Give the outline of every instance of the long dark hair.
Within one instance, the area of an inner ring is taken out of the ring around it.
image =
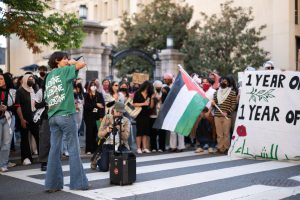
[[[120,84],[116,81],[112,81],[110,84],[109,88],[109,92],[113,97],[114,93],[113,88],[114,84],[118,83],[117,84],[119,85]]]
[[[150,97],[152,96],[154,92],[154,88],[152,83],[149,81],[144,81],[141,85],[137,91],[137,93],[141,93],[140,94],[145,90],[147,90],[147,96]]]

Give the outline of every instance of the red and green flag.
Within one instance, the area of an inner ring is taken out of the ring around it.
[[[169,93],[153,126],[154,128],[167,130],[172,131],[185,136],[189,135],[198,117],[207,104],[208,100],[205,95],[204,91],[200,88],[184,70],[183,68],[180,68],[177,76]]]

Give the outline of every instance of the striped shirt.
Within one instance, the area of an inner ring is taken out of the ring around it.
[[[223,112],[228,114],[227,117],[230,118],[231,118],[231,112],[235,110],[237,103],[236,99],[237,101],[236,95],[234,91],[231,91],[227,98],[226,99],[222,104],[219,104],[217,98],[217,90],[214,94],[214,100],[217,105],[222,111]],[[215,109],[215,113],[214,116],[217,117],[224,117],[218,109]]]

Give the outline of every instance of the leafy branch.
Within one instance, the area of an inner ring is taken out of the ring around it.
[[[252,99],[255,103],[257,99],[257,97],[259,101],[263,100],[267,103],[269,98],[274,98],[275,96],[271,94],[275,89],[265,90],[260,90],[256,89],[253,87],[251,92],[246,93],[251,95],[249,99],[249,103]]]

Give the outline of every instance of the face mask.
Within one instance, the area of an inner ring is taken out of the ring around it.
[[[210,87],[210,85],[206,83],[205,82],[202,86],[203,90],[206,92]]]
[[[91,91],[96,91],[97,87],[96,86],[92,86],[90,87]]]
[[[41,77],[45,77],[46,73],[45,72],[41,72],[39,73]]]
[[[28,86],[31,87],[34,85],[34,81],[32,80],[28,80],[27,83]]]
[[[156,88],[156,92],[159,93],[161,92],[161,88]]]
[[[221,83],[220,85],[222,89],[223,87],[223,89],[227,87],[227,84],[226,83]]]
[[[126,88],[120,88],[119,91],[123,92],[127,92],[129,90]]]

